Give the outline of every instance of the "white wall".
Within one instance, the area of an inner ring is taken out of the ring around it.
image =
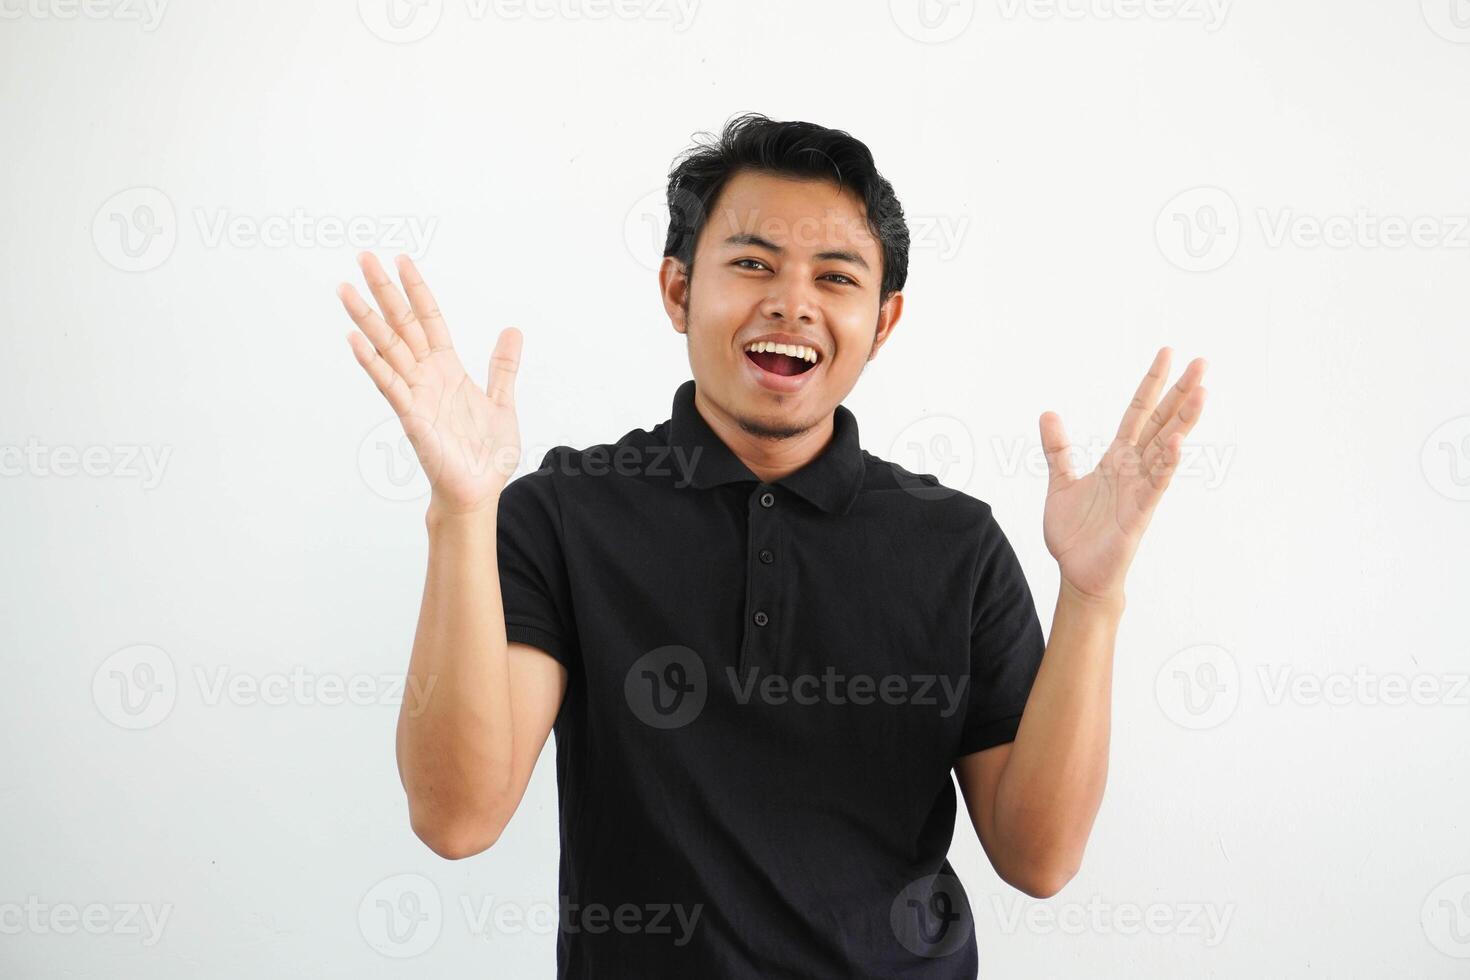
[[[1111,780],[1082,873],[1057,897],[1037,903],[998,882],[962,814],[952,858],[970,890],[985,977],[1453,977],[1470,970],[1470,860],[1464,558],[1470,539],[1470,395],[1466,383],[1470,9],[1463,0],[1233,3],[1228,0],[960,0],[853,4],[628,0],[622,8],[430,0],[398,31],[381,0],[334,4],[93,1],[0,0],[0,129],[7,135],[0,215],[3,692],[0,696],[0,972],[9,977],[552,977],[557,833],[550,747],[517,818],[495,850],[461,863],[442,862],[410,834],[392,752],[396,706],[424,576],[423,498],[378,452],[389,410],[351,357],[334,285],[357,272],[329,225],[358,217],[381,256],[415,250],[477,375],[501,327],[526,332],[519,401],[527,466],[552,444],[588,445],[664,419],[688,361],[657,300],[652,233],[667,166],[693,135],[747,109],[844,128],[868,142],[913,219],[915,245],[903,324],[849,399],[867,448],[990,500],[1022,557],[1049,625],[1057,574],[1041,540],[1037,416],[1057,409],[1077,442],[1108,437],[1157,345],[1210,359],[1210,404],[1133,568],[1117,659]],[[382,905],[412,893],[443,904],[405,944],[389,935]],[[953,459],[905,454],[948,433]],[[358,703],[327,703],[331,683],[357,684]],[[296,216],[283,244],[262,244],[280,216]],[[1418,243],[1383,244],[1415,218]],[[117,220],[135,221],[128,255]]]

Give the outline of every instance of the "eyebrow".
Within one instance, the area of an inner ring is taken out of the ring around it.
[[[784,254],[785,249],[756,234],[746,233],[737,233],[726,238],[724,244],[728,246],[753,246],[766,249],[779,255]],[[849,250],[827,250],[818,253],[813,257],[820,261],[826,260],[843,261],[859,266],[865,270],[869,269],[868,263],[856,252]]]

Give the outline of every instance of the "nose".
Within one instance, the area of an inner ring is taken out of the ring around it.
[[[761,314],[769,320],[788,322],[792,321],[808,324],[815,322],[816,310],[811,298],[811,283],[805,279],[805,273],[785,270],[772,280],[771,291],[762,303]]]

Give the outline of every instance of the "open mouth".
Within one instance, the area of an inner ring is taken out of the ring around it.
[[[805,373],[814,368],[821,357],[814,348],[761,342],[746,346],[745,355],[760,368],[770,373],[782,376],[793,376]]]

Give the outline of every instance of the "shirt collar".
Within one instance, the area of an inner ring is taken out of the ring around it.
[[[795,493],[829,514],[846,514],[857,496],[864,468],[855,416],[840,403],[834,411],[832,438],[820,453],[805,466],[773,482]],[[669,433],[670,446],[693,464],[691,484],[701,489],[738,481],[762,482],[729,448],[710,427],[695,405],[695,379],[689,379],[680,385],[674,394]]]

